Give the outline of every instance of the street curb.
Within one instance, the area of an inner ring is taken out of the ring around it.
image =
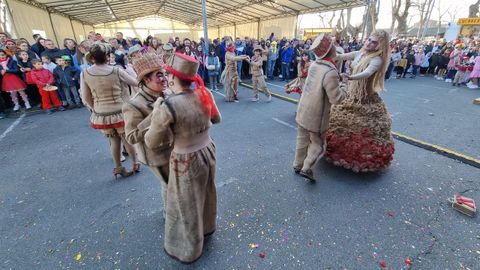
[[[480,160],[457,152],[437,145],[426,142],[392,131],[392,136],[396,139],[405,143],[424,149],[461,162],[474,167],[480,168]],[[270,93],[275,97],[280,99],[291,103],[298,104],[298,100],[284,96],[274,93]],[[239,84],[248,88],[253,89],[253,86],[243,83]]]

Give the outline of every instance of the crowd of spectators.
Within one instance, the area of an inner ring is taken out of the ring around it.
[[[156,37],[148,36],[143,42],[137,38],[125,38],[121,32],[116,33],[115,37],[105,39],[100,33],[90,32],[87,39],[79,43],[72,38],[63,39],[63,48],[58,48],[52,40],[44,38],[39,35],[33,35],[34,43],[30,44],[25,38],[11,39],[7,33],[0,33],[0,69],[2,77],[0,101],[0,119],[5,117],[5,108],[12,108],[14,112],[20,110],[22,105],[27,109],[41,105],[48,114],[56,110],[62,110],[81,107],[81,101],[78,94],[80,73],[90,65],[86,56],[91,45],[95,42],[109,43],[112,49],[110,64],[120,66],[133,76],[135,75],[130,63],[132,59],[147,52],[162,55],[167,51],[184,53],[201,61],[199,73],[212,89],[217,89],[219,78],[225,66],[226,41],[232,37],[217,38],[208,42],[208,54],[204,51],[206,47],[204,38],[197,41],[189,39],[170,38],[164,42]],[[430,76],[459,86],[466,85],[471,88],[478,88],[478,79],[480,75],[480,59],[478,52],[480,41],[474,40],[447,42],[439,40],[427,41],[399,39],[391,41],[392,54],[391,61],[385,79],[424,76]],[[315,60],[314,54],[309,50],[314,37],[302,39],[287,39],[287,37],[276,37],[273,32],[268,38],[257,39],[248,37],[233,39],[236,55],[245,55],[253,57],[255,47],[261,46],[262,50],[263,70],[267,80],[279,79],[287,82],[297,77],[297,67],[304,54],[308,54],[310,59]],[[362,43],[356,40],[342,39],[338,33],[335,38],[335,45],[339,54],[361,49]],[[250,68],[246,60],[237,61],[237,71],[241,81],[250,78]],[[340,65],[340,72],[346,72],[347,65]],[[55,93],[61,105],[53,99],[52,93]],[[57,89],[48,93],[50,89]]]

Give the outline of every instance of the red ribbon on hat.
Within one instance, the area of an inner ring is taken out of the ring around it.
[[[473,200],[466,197],[459,195],[461,194],[456,194],[455,197],[455,199],[458,204],[462,204],[474,209],[476,208],[475,206],[475,202]]]
[[[181,72],[176,70],[167,64],[166,68],[167,72],[173,75],[178,77],[183,80],[191,81],[195,83],[196,88],[199,92],[199,97],[202,104],[205,110],[209,115],[211,120],[219,114],[218,109],[213,100],[211,96],[207,91],[204,85],[203,79],[198,74],[193,77]]]

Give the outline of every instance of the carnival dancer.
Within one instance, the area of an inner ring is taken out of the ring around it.
[[[264,75],[262,67],[263,63],[263,57],[262,55],[263,49],[258,45],[254,47],[254,55],[251,59],[247,58],[246,60],[250,65],[250,72],[252,76],[252,83],[254,92],[254,96],[252,99],[253,103],[259,101],[259,90],[263,91],[267,98],[267,102],[271,102],[272,97],[270,92],[266,84]]]
[[[328,128],[331,104],[337,104],[341,102],[346,95],[346,90],[344,85],[340,86],[339,76],[336,65],[333,59],[336,55],[336,51],[330,34],[322,34],[317,37],[312,45],[312,50],[316,56],[316,61],[311,65],[297,109],[296,121],[298,125],[295,159],[293,165],[295,173],[299,174],[308,179],[315,181],[312,168],[319,159],[322,158],[325,152],[325,134]]]
[[[225,58],[226,66],[221,77],[221,82],[224,86],[226,94],[226,102],[238,102],[238,95],[237,97],[239,80],[237,70],[237,61],[242,61],[248,59],[248,55],[244,55],[236,56],[235,53],[235,47],[232,41],[230,40],[226,42],[226,46],[227,53],[226,51]]]
[[[297,93],[300,95],[302,94],[302,90],[304,86],[308,73],[309,68],[312,63],[308,52],[303,52],[302,54],[302,58],[297,67],[297,71],[298,77],[294,80],[289,83],[285,86],[285,90],[287,94],[293,93]]]
[[[375,32],[369,37],[361,51],[353,52],[337,56],[342,60],[353,60],[351,64],[352,75],[341,74],[348,81],[348,87],[349,91],[346,99],[339,105],[333,106],[331,112],[330,126],[327,136],[327,148],[326,159],[338,166],[342,166],[355,172],[364,172],[381,170],[389,166],[394,154],[394,144],[391,132],[391,118],[383,101],[378,92],[384,89],[384,76],[388,66],[390,57],[389,36],[387,32],[380,30]]]
[[[177,52],[167,67],[169,88],[173,93],[166,99],[158,98],[154,105],[150,127],[145,135],[146,146],[153,149],[163,145],[173,133],[174,139],[174,148],[171,154],[166,207],[165,238],[165,250],[168,255],[184,263],[192,263],[201,256],[203,248],[204,238],[214,232],[216,227],[216,201],[215,172],[216,162],[215,145],[211,139],[208,131],[212,123],[219,123],[221,119],[220,114],[211,93],[206,89],[201,78],[197,73],[199,62],[195,59]]]
[[[128,101],[123,106],[122,110],[124,115],[126,139],[128,143],[134,145],[138,154],[138,160],[142,163],[148,166],[161,183],[162,197],[164,205],[164,209],[166,208],[167,190],[167,186],[169,174],[169,160],[173,144],[173,137],[166,136],[163,144],[153,149],[146,147],[144,137],[150,125],[154,102],[159,98],[165,98],[165,92],[167,85],[166,71],[161,56],[153,53],[149,53],[134,62],[134,68],[137,74],[137,79],[140,83],[139,91]]]
[[[108,65],[108,58],[110,54],[110,46],[102,43],[99,43],[92,46],[87,57],[88,61],[95,64],[83,71],[81,77],[81,96],[86,106],[90,109],[91,113],[90,121],[92,128],[100,130],[110,141],[111,154],[115,164],[113,173],[116,179],[118,174],[123,177],[127,177],[139,171],[141,164],[136,162],[136,156],[135,149],[125,139],[124,121],[122,111],[123,100],[127,100],[122,96],[124,93],[121,84],[126,83],[130,85],[138,85],[137,81],[129,76],[125,71],[119,68]],[[126,170],[121,164],[121,146],[122,142],[132,160],[133,166],[132,171]]]

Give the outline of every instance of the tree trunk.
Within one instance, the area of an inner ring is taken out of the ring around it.
[[[476,3],[469,6],[469,18],[477,17],[479,12],[480,0],[476,2]]]
[[[403,6],[402,4],[402,0],[395,0],[396,4],[397,4],[392,10],[392,14],[395,18],[398,24],[395,32],[397,36],[401,37],[405,37],[407,34],[407,29],[408,27],[407,22],[409,14],[409,10],[412,5],[412,4],[411,0],[405,0],[405,4]],[[399,11],[402,10],[402,12]]]

